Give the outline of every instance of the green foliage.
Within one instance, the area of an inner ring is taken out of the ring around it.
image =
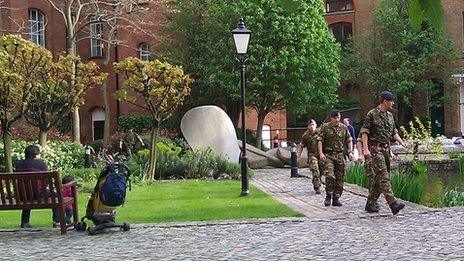
[[[439,136],[435,138],[432,137],[432,133],[431,122],[429,121],[425,124],[416,116],[413,121],[410,121],[408,130],[403,126],[400,127],[400,131],[405,140],[413,145],[409,148],[409,152],[413,154],[416,161],[420,151],[439,155],[444,152],[443,145],[443,137]]]
[[[322,16],[324,10],[322,1],[316,0],[294,0],[282,2],[281,0],[240,1],[200,1],[172,0],[173,10],[169,16],[169,29],[176,32],[179,37],[171,45],[172,49],[170,56],[182,62],[185,68],[196,77],[195,87],[192,91],[192,105],[219,104],[232,111],[240,99],[239,70],[236,69],[235,49],[231,33],[240,17],[244,18],[247,27],[252,30],[247,65],[247,100],[256,110],[266,114],[277,109],[285,107],[294,112],[306,112],[317,109],[330,107],[337,99],[337,90],[339,86],[339,46],[329,31]]]
[[[449,158],[452,159],[456,159],[460,158],[462,153],[459,151],[450,151],[448,154]]]
[[[356,164],[348,166],[345,169],[345,181],[349,183],[356,184],[367,189],[369,184],[367,176],[365,174],[365,170],[363,165],[361,164]]]
[[[420,203],[428,181],[427,172],[418,175],[413,172],[396,172],[390,175],[390,179],[393,191],[395,196],[408,201],[416,203]],[[424,170],[418,166],[418,169],[413,171],[419,171]]]
[[[383,0],[374,14],[374,34],[368,38],[359,37],[347,45],[348,52],[344,52],[342,67],[342,75],[345,81],[363,86],[372,86],[373,95],[377,95],[382,90],[391,90],[396,94],[400,102],[409,105],[413,94],[423,92],[431,96],[437,93],[438,89],[432,79],[444,80],[445,90],[449,87],[454,85],[449,72],[456,68],[456,62],[458,58],[458,54],[452,42],[446,35],[444,31],[426,26],[418,31],[412,29],[409,23],[408,10],[404,5],[408,1],[398,0]],[[442,99],[435,104],[430,103],[429,105],[438,106],[443,103]],[[366,49],[371,50],[371,55],[366,54]],[[449,95],[445,94],[444,99]]]
[[[443,207],[464,206],[464,192],[455,190],[450,190],[445,193],[445,194],[441,196],[438,202],[438,207]]]
[[[444,11],[440,0],[409,0],[409,18],[410,24],[416,31],[420,30],[423,23],[427,23],[431,25],[437,29],[443,29],[444,21]]]
[[[83,166],[84,152],[82,145],[75,143],[66,142],[62,141],[49,141],[46,147],[41,150],[41,157],[46,163],[48,169],[53,170],[60,170],[65,172],[68,170],[75,168],[80,168]],[[24,151],[27,145],[33,144],[38,145],[33,142],[28,142],[20,140],[12,140],[12,155],[13,161],[24,159]],[[0,157],[3,158],[4,156],[4,152],[3,145],[0,144]],[[0,169],[4,169],[6,166],[0,163]]]
[[[153,117],[147,116],[132,116],[134,117],[126,116],[122,116],[118,118],[118,131],[121,132],[126,132],[130,129],[132,128],[136,133],[143,133],[149,131],[153,127],[153,123],[154,123]]]
[[[157,156],[156,177],[159,179],[186,179],[209,178],[229,178],[236,179],[240,177],[240,165],[235,163],[230,163],[222,156],[216,155],[210,150],[195,152],[189,150],[185,150],[176,144],[181,144],[178,140],[177,143],[170,140],[165,140],[157,142]],[[137,179],[142,180],[148,170],[149,150],[144,149],[139,151],[128,161],[128,165],[131,170],[132,175]]]
[[[460,155],[459,158],[458,162],[459,168],[459,174],[462,176],[464,176],[464,156],[462,155]]]
[[[61,176],[63,177],[66,175],[72,176],[76,182],[78,187],[80,191],[87,192],[92,192],[101,171],[101,169],[95,168],[75,168],[62,173]]]

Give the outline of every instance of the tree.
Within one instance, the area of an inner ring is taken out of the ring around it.
[[[99,68],[93,61],[86,64],[82,63],[79,57],[68,55],[66,56],[60,56],[58,61],[49,64],[36,73],[38,77],[36,87],[32,90],[29,98],[27,101],[29,108],[24,114],[25,118],[30,124],[39,128],[39,142],[42,147],[46,147],[47,132],[58,123],[61,119],[67,115],[76,107],[84,102],[85,91],[91,87],[100,85],[106,78],[107,74],[98,74]],[[74,80],[69,79],[73,74]]]
[[[226,99],[226,107],[232,101],[239,99],[238,71],[234,67],[238,64],[235,60],[235,50],[230,31],[235,27],[239,17],[243,15],[246,24],[253,32],[251,36],[247,66],[247,94],[248,104],[255,109],[258,115],[257,134],[257,147],[261,148],[262,138],[262,128],[267,114],[285,108],[292,112],[300,114],[328,108],[336,102],[339,83],[339,46],[335,41],[322,16],[324,9],[321,1],[292,0],[298,10],[289,13],[279,0],[241,1],[197,1],[173,0],[175,11],[171,16],[170,25],[182,38],[185,45],[180,57],[188,70],[193,72],[196,79],[196,93],[191,93],[196,99],[200,96],[220,104]]]
[[[155,12],[162,12],[157,9],[148,7],[145,5],[139,5],[137,1],[129,0],[121,0],[112,2],[92,0],[93,4],[89,6],[85,12],[91,14],[94,22],[102,23],[103,30],[99,36],[99,40],[105,44],[102,52],[103,56],[103,61],[101,65],[102,70],[106,72],[112,70],[110,61],[115,56],[112,52],[118,46],[135,48],[127,44],[128,39],[124,39],[119,35],[124,31],[134,34],[143,35],[150,39],[150,41],[154,41],[158,39],[158,35],[154,32],[155,23],[147,19],[147,15],[153,16]],[[103,141],[103,147],[108,146],[110,141],[110,119],[111,113],[110,108],[107,81],[102,84],[101,88],[105,111],[105,119]],[[147,0],[143,4],[152,3],[163,4],[167,0]],[[92,32],[83,28],[87,35],[91,36]],[[85,37],[77,40],[89,38]],[[151,52],[152,56],[155,53]]]
[[[43,48],[38,46],[33,43],[22,38],[18,35],[6,35],[0,37],[0,118],[4,149],[4,160],[7,172],[11,172],[13,167],[12,163],[11,146],[11,130],[12,124],[21,118],[25,112],[29,110],[30,103],[28,101],[32,91],[37,87],[37,73],[43,70],[52,60],[52,56],[50,52]]]
[[[443,28],[434,28],[426,25],[418,32],[409,25],[408,4],[401,0],[388,1],[384,0],[374,14],[374,29],[373,36],[368,39],[359,38],[352,41],[348,46],[343,58],[342,69],[344,80],[365,87],[372,87],[376,96],[380,90],[390,90],[396,93],[400,102],[409,105],[413,94],[422,91],[432,95],[436,90],[433,80],[438,79],[444,81],[445,85],[452,85],[450,71],[456,68],[457,54],[452,42],[446,37]],[[400,124],[404,123],[404,111],[400,110],[398,114]]]
[[[166,62],[162,62],[158,60],[148,61],[142,61],[137,58],[129,57],[120,62],[114,64],[116,71],[124,75],[124,80],[121,89],[116,92],[116,96],[120,101],[125,101],[150,112],[153,119],[153,124],[151,134],[151,145],[150,152],[149,169],[147,174],[148,178],[155,179],[156,154],[156,145],[160,127],[164,121],[171,117],[173,113],[189,94],[192,81],[189,75],[186,75],[181,67],[173,66]]]

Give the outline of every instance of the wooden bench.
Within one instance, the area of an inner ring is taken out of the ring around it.
[[[60,226],[62,235],[67,233],[67,228],[72,226],[78,222],[77,194],[75,181],[62,185],[60,176],[57,171],[47,171],[45,172],[26,172],[0,173],[0,210],[17,210],[40,209],[57,209],[60,216]],[[67,206],[73,206],[73,222],[70,224],[66,224],[65,210]],[[72,197],[63,197],[63,190],[71,187]],[[56,193],[45,193],[45,188]]]

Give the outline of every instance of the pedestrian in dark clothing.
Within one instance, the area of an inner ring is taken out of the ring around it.
[[[40,154],[40,150],[38,146],[32,145],[28,145],[25,150],[25,159],[17,161],[15,165],[15,172],[30,172],[47,171],[47,167],[44,161],[38,158]],[[38,195],[47,195],[49,198],[53,193],[57,193],[46,188],[46,184],[44,184],[39,180],[33,185],[36,190]],[[27,210],[23,210],[21,216],[21,228],[30,228],[30,217],[31,209]],[[59,215],[57,209],[52,209],[52,214],[53,226],[56,226],[57,223],[59,223]],[[28,195],[23,195],[27,197]],[[29,195],[31,197],[33,195]]]

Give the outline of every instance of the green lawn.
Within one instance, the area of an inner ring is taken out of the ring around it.
[[[131,223],[149,223],[179,221],[192,221],[261,218],[284,217],[299,217],[303,215],[281,204],[253,186],[250,187],[250,195],[245,198],[240,196],[240,181],[203,181],[191,180],[185,181],[161,182],[149,186],[135,187],[129,192],[124,206],[117,208],[117,221],[127,221]],[[18,228],[20,223],[20,211],[0,211],[0,228]],[[51,210],[32,210],[31,217],[31,223],[33,227],[51,227]],[[89,194],[79,194],[79,212],[80,216],[84,215]]]

